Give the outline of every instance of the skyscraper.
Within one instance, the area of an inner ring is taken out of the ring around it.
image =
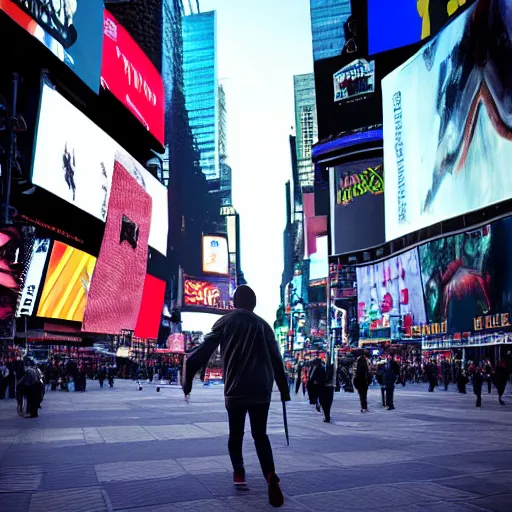
[[[183,69],[185,98],[191,130],[200,155],[200,168],[208,180],[220,180],[219,161],[218,124],[219,119],[218,112],[217,46],[216,39],[216,11],[207,12],[183,17],[182,31],[183,37]]]
[[[351,13],[351,0],[310,0],[310,8],[313,46],[313,57],[315,61],[340,55],[344,47],[346,41],[345,36],[344,25]]]
[[[314,186],[314,170],[311,157],[313,144],[317,142],[318,138],[318,133],[316,103],[314,74],[297,75],[294,76],[295,119],[296,129],[296,150],[299,192],[305,187]]]

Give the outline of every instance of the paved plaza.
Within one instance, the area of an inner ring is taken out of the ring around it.
[[[207,388],[195,385],[190,403],[184,401],[181,389],[167,388],[158,393],[148,384],[139,392],[134,382],[117,382],[114,389],[100,389],[98,382],[88,382],[87,393],[48,392],[39,419],[18,418],[14,401],[0,401],[0,512],[99,512],[258,511],[269,510],[265,483],[261,474],[250,435],[246,433],[245,456],[249,490],[241,491],[233,489],[230,462],[227,453],[227,426],[221,387]],[[275,393],[269,421],[269,431],[286,501],[283,511],[342,511],[369,510],[454,512],[486,510],[512,512],[512,395],[506,393],[511,405],[503,407],[498,404],[496,393],[485,395],[482,410],[474,408],[474,396],[439,390],[428,394],[425,384],[397,389],[396,411],[386,411],[379,406],[380,390],[372,389],[369,394],[370,414],[360,414],[357,394],[336,393],[332,424],[324,424],[320,415],[299,396],[288,404],[290,446],[286,447],[280,403]]]

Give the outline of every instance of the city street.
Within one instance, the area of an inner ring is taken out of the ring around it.
[[[159,394],[148,384],[139,392],[134,382],[116,381],[115,389],[100,389],[98,383],[89,381],[86,393],[47,392],[39,419],[20,419],[13,400],[0,402],[0,511],[5,512],[78,512],[123,511],[137,512],[218,511],[259,511],[271,509],[250,434],[246,434],[245,457],[249,488],[245,491],[234,490],[227,448],[227,426],[221,387],[205,388],[195,384],[190,403],[186,403],[179,388],[163,388]],[[337,511],[370,510],[455,512],[485,510],[512,511],[512,397],[507,390],[507,407],[499,406],[495,389],[491,395],[483,394],[483,409],[476,409],[474,394],[460,395],[453,390],[428,393],[426,384],[397,389],[395,411],[386,411],[379,405],[380,391],[372,388],[369,395],[370,414],[360,414],[357,394],[336,393],[332,424],[324,424],[321,416],[299,396],[287,405],[291,446],[286,446],[281,409],[277,393],[271,409],[269,428],[277,469],[286,498],[285,511]]]

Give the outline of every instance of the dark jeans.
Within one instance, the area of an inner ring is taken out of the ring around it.
[[[270,403],[256,405],[227,408],[229,420],[229,436],[228,447],[230,456],[234,471],[243,471],[244,465],[243,461],[242,448],[246,415],[249,414],[252,435],[263,474],[265,478],[271,473],[275,473],[275,469],[272,450],[269,439],[267,435],[267,422]]]
[[[325,420],[329,422],[330,420],[330,413],[333,401],[334,393],[334,387],[330,387],[322,386],[319,395],[319,401],[325,416]]]
[[[365,410],[368,409],[367,397],[368,391],[368,387],[361,387],[358,390],[361,405],[361,409]]]
[[[382,405],[384,408],[387,404],[386,403],[386,388],[381,386],[381,395]]]
[[[386,403],[387,407],[392,408],[394,408],[394,400],[393,402],[394,394],[394,386],[386,386]]]

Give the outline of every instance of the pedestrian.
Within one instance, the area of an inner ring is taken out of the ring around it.
[[[17,383],[18,403],[18,412],[23,415],[23,399],[25,398],[27,402],[27,411],[30,418],[37,418],[39,409],[44,395],[44,386],[41,372],[32,365],[27,368],[22,377]]]
[[[385,377],[386,365],[385,361],[379,361],[377,365],[376,379],[381,389],[381,397],[382,407],[386,407],[386,386]]]
[[[372,381],[372,375],[368,358],[368,354],[365,352],[356,360],[356,369],[354,381],[354,386],[357,390],[359,395],[361,407],[361,413],[369,412],[367,400],[368,388]]]
[[[489,394],[491,394],[492,388],[492,377],[493,371],[491,363],[489,359],[487,359],[484,366],[485,378],[486,383],[487,381],[488,393]]]
[[[330,363],[326,365],[325,376],[319,390],[319,402],[324,415],[324,422],[329,423],[331,422],[331,409],[333,404],[335,383],[334,380],[334,366]]]
[[[386,364],[384,371],[384,380],[386,392],[386,402],[387,410],[394,410],[394,394],[395,384],[399,373],[399,369],[398,365],[394,359],[394,356],[392,355]]]
[[[106,378],[106,370],[104,365],[101,365],[98,372],[98,378],[100,386],[100,388],[103,388],[104,382]]]
[[[444,360],[441,363],[441,369],[443,382],[445,391],[448,391],[448,388],[450,380],[451,366],[449,362],[450,361]]]
[[[428,391],[430,392],[434,392],[435,388],[437,385],[438,381],[438,377],[437,366],[434,360],[432,358],[428,364],[427,363],[426,369],[426,373],[427,379],[429,383],[429,387]]]
[[[476,407],[481,407],[482,399],[482,390],[484,378],[483,375],[483,369],[479,366],[475,367],[472,375],[473,385],[473,391],[477,398],[476,401]]]
[[[508,368],[507,361],[503,359],[496,365],[494,377],[495,381],[495,385],[498,393],[499,403],[502,405],[506,405],[502,398],[506,388],[506,385],[510,376],[510,372]]]
[[[467,394],[466,387],[466,386],[469,380],[467,376],[466,370],[463,367],[462,363],[458,365],[457,376],[457,381],[458,389],[459,393],[463,394]]]
[[[109,363],[107,370],[107,376],[110,389],[111,388],[113,388],[114,384],[114,377],[115,371],[113,367]]]
[[[262,471],[268,486],[269,501],[272,506],[279,507],[283,505],[284,499],[275,470],[272,448],[267,433],[267,423],[274,379],[279,387],[282,402],[291,400],[283,362],[272,329],[267,323],[253,312],[256,306],[256,297],[253,290],[247,285],[242,285],[236,289],[233,300],[235,309],[218,320],[202,344],[188,353],[185,365],[185,380],[183,391],[186,397],[190,394],[194,375],[207,364],[211,356],[220,344],[223,370],[225,402],[229,421],[229,434],[228,449],[233,468],[233,482],[235,486],[246,485],[242,448],[246,415],[249,414],[251,429]]]

